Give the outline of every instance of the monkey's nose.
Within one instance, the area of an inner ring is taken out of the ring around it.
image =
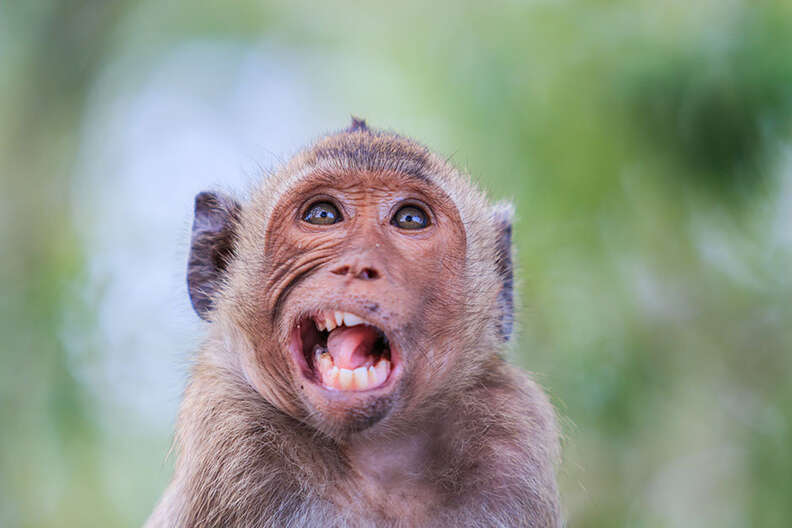
[[[379,271],[374,267],[368,264],[356,263],[348,263],[330,270],[333,274],[341,276],[348,276],[356,279],[367,280],[379,279],[380,275]]]

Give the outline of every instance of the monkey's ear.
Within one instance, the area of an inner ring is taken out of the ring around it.
[[[233,199],[220,193],[208,192],[200,192],[195,199],[194,219],[192,227],[191,245],[187,271],[187,281],[191,303],[197,314],[204,320],[208,320],[210,311],[213,307],[213,298],[217,291],[223,274],[233,253],[236,240],[236,225],[239,219],[240,205]]]
[[[504,342],[508,342],[511,338],[513,328],[514,308],[514,289],[512,247],[512,230],[513,206],[508,203],[499,203],[493,209],[493,220],[496,231],[496,269],[501,280],[501,287],[498,294],[497,302],[500,315],[497,325],[498,332]]]

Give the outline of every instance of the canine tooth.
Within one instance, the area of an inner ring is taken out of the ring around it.
[[[337,382],[339,374],[339,368],[333,365],[327,372],[322,374],[322,380],[325,385],[329,387],[336,388],[338,384]]]
[[[357,389],[364,389],[368,388],[368,375],[366,367],[359,367],[354,370],[355,383]]]
[[[342,390],[346,390],[351,389],[354,381],[354,376],[353,371],[345,368],[340,368],[338,376],[338,385]]]
[[[323,331],[325,330],[325,325],[323,320],[317,317],[314,320],[315,325],[318,331]]]
[[[376,379],[377,385],[379,385],[385,382],[388,376],[390,369],[390,361],[383,358],[374,366],[375,373],[377,377]]]
[[[318,360],[318,367],[321,372],[325,372],[330,370],[330,368],[334,366],[334,363],[332,357],[329,353],[326,352],[319,355]]]
[[[363,324],[363,320],[355,315],[348,313],[344,313],[343,318],[344,324],[349,327],[358,325]]]
[[[337,326],[341,326],[343,323],[344,318],[342,312],[335,311],[337,312],[334,312],[334,316]]]
[[[325,316],[325,321],[326,331],[330,331],[336,328],[337,325],[332,315],[328,314],[326,315]]]

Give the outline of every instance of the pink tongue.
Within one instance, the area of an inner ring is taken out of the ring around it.
[[[350,327],[340,327],[330,332],[327,342],[328,351],[333,359],[335,366],[352,370],[361,366],[368,366],[372,358],[369,354],[372,350],[378,336],[373,328],[361,325]]]

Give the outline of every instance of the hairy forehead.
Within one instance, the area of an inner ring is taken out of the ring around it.
[[[341,169],[347,171],[352,170],[373,173],[399,173],[427,183],[432,182],[432,175],[436,170],[436,164],[430,152],[423,146],[396,135],[371,131],[346,133],[328,137],[319,142],[306,152],[306,163],[316,167]]]
[[[344,131],[323,137],[295,156],[283,167],[264,181],[252,196],[250,214],[255,213],[256,224],[263,218],[268,219],[273,209],[296,190],[324,184],[330,187],[348,184],[370,184],[393,190],[397,187],[416,190],[423,190],[445,202],[459,208],[464,204],[475,202],[468,215],[475,214],[486,206],[484,196],[462,175],[455,170],[445,159],[438,156],[419,143],[394,133],[365,128]],[[472,220],[463,215],[462,223]]]

